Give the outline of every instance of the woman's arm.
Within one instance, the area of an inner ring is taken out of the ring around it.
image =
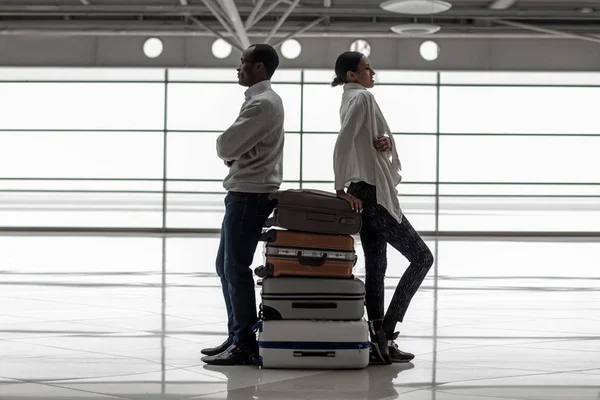
[[[368,109],[368,103],[365,95],[360,94],[356,96],[349,105],[349,110],[345,113],[344,118],[341,122],[341,128],[337,138],[334,150],[334,163],[335,191],[344,190],[345,186],[346,172],[349,163],[355,161],[349,159],[349,155],[353,146],[355,145],[355,137],[365,123]]]
[[[358,94],[349,105],[349,109],[345,113],[344,118],[341,122],[341,127],[334,150],[334,165],[335,187],[337,196],[347,201],[354,211],[361,213],[363,208],[361,200],[345,192],[345,185],[347,176],[348,164],[355,161],[349,158],[357,134],[365,123],[368,111],[368,94]]]

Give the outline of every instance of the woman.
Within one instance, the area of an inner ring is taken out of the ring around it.
[[[366,273],[366,305],[372,344],[372,363],[408,362],[414,358],[413,354],[402,352],[395,343],[399,332],[394,332],[397,323],[402,322],[411,300],[423,281],[433,263],[433,255],[422,239],[402,213],[395,186],[401,182],[400,171],[401,167],[393,136],[373,96],[367,89],[374,87],[374,73],[366,56],[358,52],[345,52],[338,57],[335,67],[335,77],[331,86],[344,85],[344,89],[340,111],[341,129],[335,145],[334,158],[335,188],[338,196],[348,201],[354,210],[363,214],[363,226],[360,235],[364,252]],[[388,243],[405,256],[410,262],[397,287],[386,313],[384,315],[384,281],[387,265],[386,251]]]

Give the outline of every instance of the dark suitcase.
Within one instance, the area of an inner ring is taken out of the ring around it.
[[[263,320],[279,320],[283,319],[296,320],[359,320],[364,316],[365,293],[365,284],[359,279],[327,279],[292,277],[280,277],[278,278],[265,278],[262,282],[260,313]]]
[[[264,251],[265,260],[263,265],[255,269],[256,275],[263,278],[269,276],[308,276],[315,277],[348,278],[352,276],[352,271],[357,259],[354,247],[354,237],[347,235],[327,235],[294,231],[276,230],[272,229],[262,234],[260,239],[265,242]]]
[[[277,226],[285,229],[326,234],[340,234],[351,235],[356,234],[361,230],[362,222],[360,214],[352,210],[348,202],[339,198],[333,193],[315,190],[294,189],[292,190],[280,191],[272,193],[269,198],[277,202],[273,217],[269,218],[266,223],[267,227]]]

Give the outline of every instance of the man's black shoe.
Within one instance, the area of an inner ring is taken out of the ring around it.
[[[217,355],[223,352],[229,348],[233,343],[233,342],[229,337],[227,340],[220,345],[216,347],[210,348],[206,348],[201,350],[201,353],[207,356],[212,356]]]
[[[252,363],[251,359],[252,355],[257,354],[257,351],[250,351],[235,344],[233,344],[226,350],[219,354],[212,356],[207,356],[200,359],[204,362],[209,365],[247,365]]]

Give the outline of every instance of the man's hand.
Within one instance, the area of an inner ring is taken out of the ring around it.
[[[378,152],[386,152],[391,150],[392,146],[390,138],[386,136],[378,136],[373,142],[373,144],[375,148]]]
[[[363,209],[363,205],[361,200],[347,193],[343,190],[337,190],[336,193],[337,197],[346,200],[350,205],[353,211],[357,212],[358,213],[362,213]]]

